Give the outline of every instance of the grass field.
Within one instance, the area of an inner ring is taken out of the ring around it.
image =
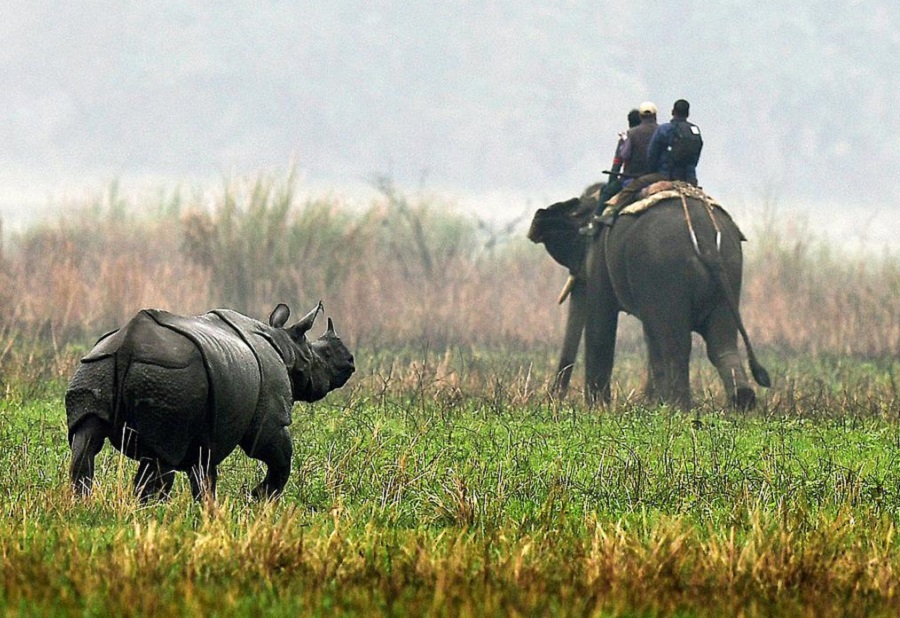
[[[624,321],[611,407],[587,409],[576,391],[561,401],[548,396],[562,316],[552,301],[564,276],[535,248],[500,238],[454,216],[439,217],[391,191],[370,212],[352,216],[331,204],[309,204],[299,209],[286,192],[262,183],[245,203],[227,197],[214,213],[158,213],[143,221],[114,208],[22,235],[0,255],[0,613],[31,615],[583,615],[814,616],[900,614],[900,555],[894,538],[900,517],[900,268],[892,260],[848,261],[814,243],[767,234],[750,247],[743,304],[748,328],[775,383],[751,414],[724,410],[722,388],[700,349],[691,367],[696,410],[686,414],[642,401],[643,360],[637,325]],[[85,501],[70,494],[63,392],[79,358],[96,336],[142,306],[160,306],[189,313],[227,304],[263,318],[277,297],[300,311],[320,296],[356,355],[358,371],[347,386],[317,404],[295,406],[293,471],[284,496],[277,503],[255,503],[247,496],[264,470],[239,452],[222,464],[217,505],[195,505],[182,477],[169,504],[140,505],[130,494],[135,465],[107,446],[99,458],[96,493]],[[342,253],[350,238],[363,254]]]
[[[724,411],[708,400],[693,415],[623,402],[611,409],[586,409],[576,400],[558,402],[545,397],[548,372],[469,354],[396,368],[362,352],[362,372],[345,391],[334,393],[323,403],[295,408],[293,477],[281,502],[254,504],[247,496],[263,470],[240,453],[229,458],[221,471],[219,505],[207,510],[191,502],[186,480],[180,478],[171,504],[142,506],[129,495],[135,465],[108,447],[100,457],[97,493],[87,501],[75,500],[67,489],[64,409],[59,394],[27,403],[3,404],[0,437],[0,603],[7,612],[148,615],[235,613],[289,615],[337,611],[407,615],[561,614],[814,615],[891,615],[900,610],[897,587],[900,556],[893,539],[900,514],[900,434],[892,366],[824,364],[837,375],[852,376],[869,397],[856,413],[839,413],[844,390],[820,391],[813,380],[796,383],[793,402],[775,402],[748,416]],[[711,372],[699,369],[697,379],[712,379]]]

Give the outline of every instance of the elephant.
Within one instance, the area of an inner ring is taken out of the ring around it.
[[[741,318],[738,303],[742,278],[742,242],[746,239],[729,215],[700,191],[683,183],[668,183],[669,192],[658,197],[657,203],[639,214],[621,214],[612,227],[604,226],[597,236],[579,235],[579,229],[593,215],[596,202],[586,195],[537,210],[528,233],[529,240],[544,244],[551,256],[571,271],[567,291],[571,297],[563,349],[553,388],[557,395],[566,391],[582,333],[585,341],[585,397],[590,404],[611,401],[611,380],[619,312],[626,311],[641,320],[648,352],[649,366],[646,390],[648,397],[686,410],[692,407],[689,378],[689,362],[693,332],[699,333],[707,345],[707,356],[716,368],[733,405],[744,410],[755,405],[757,397],[744,371],[737,347],[738,332],[744,341],[752,374],[757,383],[767,388],[771,383],[768,373],[757,360]]]
[[[92,490],[96,456],[107,438],[116,449],[139,463],[133,491],[143,501],[169,498],[176,471],[187,471],[194,499],[215,498],[218,465],[238,446],[251,457],[267,464],[267,475],[252,492],[255,498],[276,498],[282,493],[291,469],[292,444],[287,428],[294,401],[314,402],[345,384],[355,370],[354,357],[334,331],[332,319],[328,317],[326,333],[311,343],[306,336],[323,308],[321,301],[297,323],[286,327],[291,309],[278,303],[266,324],[232,310],[218,309],[199,316],[182,316],[155,309],[142,309],[121,328],[104,335],[81,361],[65,392],[69,444],[71,448],[70,481],[77,495],[88,495]]]

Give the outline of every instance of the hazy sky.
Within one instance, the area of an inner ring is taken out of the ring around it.
[[[470,1],[442,3],[408,1],[67,3],[5,1],[2,10],[0,165],[0,213],[9,221],[15,209],[60,208],[119,179],[124,187],[220,185],[223,178],[296,168],[305,187],[353,192],[377,175],[390,175],[398,184],[485,202],[516,215],[525,207],[576,194],[607,167],[627,110],[645,99],[655,100],[665,121],[675,98],[686,97],[707,141],[698,175],[711,193],[739,204],[819,204],[859,207],[866,217],[895,209],[900,190],[890,183],[900,165],[896,103],[900,102],[900,11],[893,2],[689,2]]]

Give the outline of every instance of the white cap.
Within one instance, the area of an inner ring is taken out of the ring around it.
[[[639,111],[640,115],[657,115],[657,107],[653,103],[649,101],[645,101],[639,105]]]

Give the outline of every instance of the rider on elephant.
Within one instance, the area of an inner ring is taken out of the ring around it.
[[[641,124],[641,117],[639,108],[635,108],[630,110],[627,117],[629,129],[618,134],[619,139],[617,144],[612,166],[610,169],[610,178],[601,191],[600,195],[601,203],[613,195],[621,189],[622,185],[619,176],[625,162],[624,151],[625,145],[627,144],[628,132]]]
[[[641,121],[637,127],[629,129],[622,154],[624,162],[624,171],[627,177],[623,183],[626,187],[629,179],[638,177],[651,171],[648,165],[648,159],[649,145],[653,136],[658,129],[657,118],[657,107],[651,102],[647,101],[640,105],[639,110]]]
[[[647,157],[649,144],[651,139],[658,127],[656,115],[658,111],[654,103],[646,101],[639,106],[638,111],[640,122],[635,126],[631,126],[627,132],[624,140],[617,149],[617,159],[621,159],[623,172],[619,174],[619,169],[614,166],[611,171],[610,178],[601,192],[598,199],[599,205],[598,215],[602,213],[606,202],[625,187],[635,178],[648,172]],[[589,236],[595,234],[599,229],[592,220],[581,232]],[[599,219],[600,224],[611,225],[615,217],[615,212]]]
[[[611,226],[620,210],[632,202],[640,190],[660,180],[681,180],[697,186],[696,169],[703,143],[699,128],[694,124],[687,121],[690,109],[689,103],[683,99],[678,99],[673,105],[672,120],[658,127],[647,144],[646,165],[640,172],[638,182],[627,181],[621,195],[611,204],[604,203],[606,208],[600,220],[601,224]]]
[[[695,186],[698,184],[696,170],[703,144],[700,128],[687,120],[690,110],[689,102],[680,98],[673,105],[671,121],[660,126],[654,134],[649,144],[648,155],[648,172],[663,174],[669,179],[685,181]]]

